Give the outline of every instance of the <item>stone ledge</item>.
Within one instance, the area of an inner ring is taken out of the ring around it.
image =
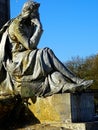
[[[54,126],[57,126],[63,128],[65,128],[69,130],[98,130],[98,123],[96,120],[95,122],[91,122],[81,123],[66,123],[64,124],[60,123],[56,123],[50,125]]]
[[[28,126],[24,128],[20,128],[16,130],[71,130],[73,129],[69,129],[62,127],[52,126],[49,124],[38,124],[34,125]]]
[[[51,125],[53,126],[57,126],[63,128],[65,128],[71,130],[88,130],[90,129],[86,129],[86,124],[84,123],[66,123],[64,124],[60,123],[56,124],[57,123]],[[92,130],[93,130],[93,129],[92,128]]]
[[[34,104],[31,99],[29,101],[30,105],[28,106],[29,108],[36,117],[41,123],[63,123],[80,122],[86,122],[91,121],[93,120],[94,112],[94,107],[93,94],[89,93],[75,94],[66,93],[62,94],[55,94],[49,97],[45,98],[41,98],[37,97],[36,101]]]

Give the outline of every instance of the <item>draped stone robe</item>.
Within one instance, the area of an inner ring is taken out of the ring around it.
[[[37,43],[33,45],[29,48],[25,47],[29,44],[30,47],[30,39],[32,35],[34,35],[35,28],[34,27],[30,22],[21,20],[21,16],[19,16],[12,21],[7,29],[8,36],[9,40],[9,43],[6,39],[4,62],[3,61],[4,73],[6,72],[4,79],[1,78],[2,80],[0,84],[0,89],[2,93],[21,94],[21,90],[26,87],[31,91],[37,96],[48,96],[58,92],[61,91],[66,82],[72,82],[72,79],[76,76],[66,68],[57,58],[54,54],[52,50],[48,48],[38,49],[37,48]],[[37,36],[36,34],[36,39],[40,39],[38,34]]]

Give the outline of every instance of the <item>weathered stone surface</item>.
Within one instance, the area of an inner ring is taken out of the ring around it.
[[[98,128],[98,122],[92,122],[86,123],[88,122],[82,123],[72,123],[68,121],[69,122],[62,122],[64,123],[51,121],[50,123],[46,121],[45,123],[40,123],[40,121],[37,116],[33,115],[33,114],[28,107],[20,103],[20,104],[19,106],[19,102],[16,106],[14,110],[10,115],[1,125],[0,130],[7,130],[5,129],[12,130],[97,130]],[[20,112],[20,114],[18,109],[22,110]],[[18,114],[18,119],[17,117],[17,112],[19,115]],[[45,113],[46,115],[48,114],[46,113]],[[33,100],[34,102],[34,97]],[[1,119],[0,122],[1,124]],[[50,99],[49,101],[51,101]],[[63,117],[62,115],[61,117]],[[60,101],[60,98],[59,99]],[[51,102],[50,103],[51,105]]]
[[[37,124],[39,125],[35,125],[23,128],[17,129],[20,130],[73,130],[71,129],[66,129],[68,128],[54,126],[49,125],[45,124],[47,125],[43,124]]]
[[[45,98],[37,98],[35,103],[31,103],[33,102],[30,100],[29,101],[30,103],[29,108],[36,117],[37,118],[38,118],[41,123],[60,123],[77,122],[84,122],[93,120],[94,112],[93,96],[92,94],[88,94],[86,93],[78,95],[67,93],[63,94],[56,94],[52,96]]]
[[[31,105],[29,105],[29,108],[35,116],[39,119],[41,123],[49,123],[53,122],[51,123],[55,122],[53,123],[57,122],[55,123],[59,122],[57,123],[64,122],[62,123],[67,122],[71,122],[71,111],[70,98],[70,94],[58,94],[45,98],[39,98],[38,96],[36,103],[33,104],[31,100],[29,100],[29,101]]]
[[[86,128],[86,124],[84,123],[67,123],[61,124],[63,123],[59,123],[57,124],[53,124],[51,125],[56,126],[68,129],[73,130],[88,130]]]

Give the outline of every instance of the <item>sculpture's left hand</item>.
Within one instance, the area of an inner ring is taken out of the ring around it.
[[[38,27],[40,27],[41,29],[42,26],[40,22],[37,18],[35,18],[31,20],[31,24],[32,23]]]

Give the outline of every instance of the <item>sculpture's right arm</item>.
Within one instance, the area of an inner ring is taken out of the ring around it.
[[[36,25],[36,29],[35,29],[34,33],[31,38],[29,36],[28,38],[27,32],[28,31],[24,29],[23,25],[16,21],[15,23],[14,21],[10,27],[9,32],[10,34],[13,33],[12,37],[14,35],[15,38],[13,38],[17,40],[16,43],[17,41],[20,42],[26,49],[30,49],[31,50],[36,48],[39,41],[42,33],[44,31],[42,30],[40,25]]]
[[[30,44],[31,48],[36,48],[40,40],[41,36],[43,32],[42,26],[39,20],[36,18],[37,19],[33,19],[32,18],[31,23],[34,24],[36,29],[35,29],[34,33],[30,39]]]

